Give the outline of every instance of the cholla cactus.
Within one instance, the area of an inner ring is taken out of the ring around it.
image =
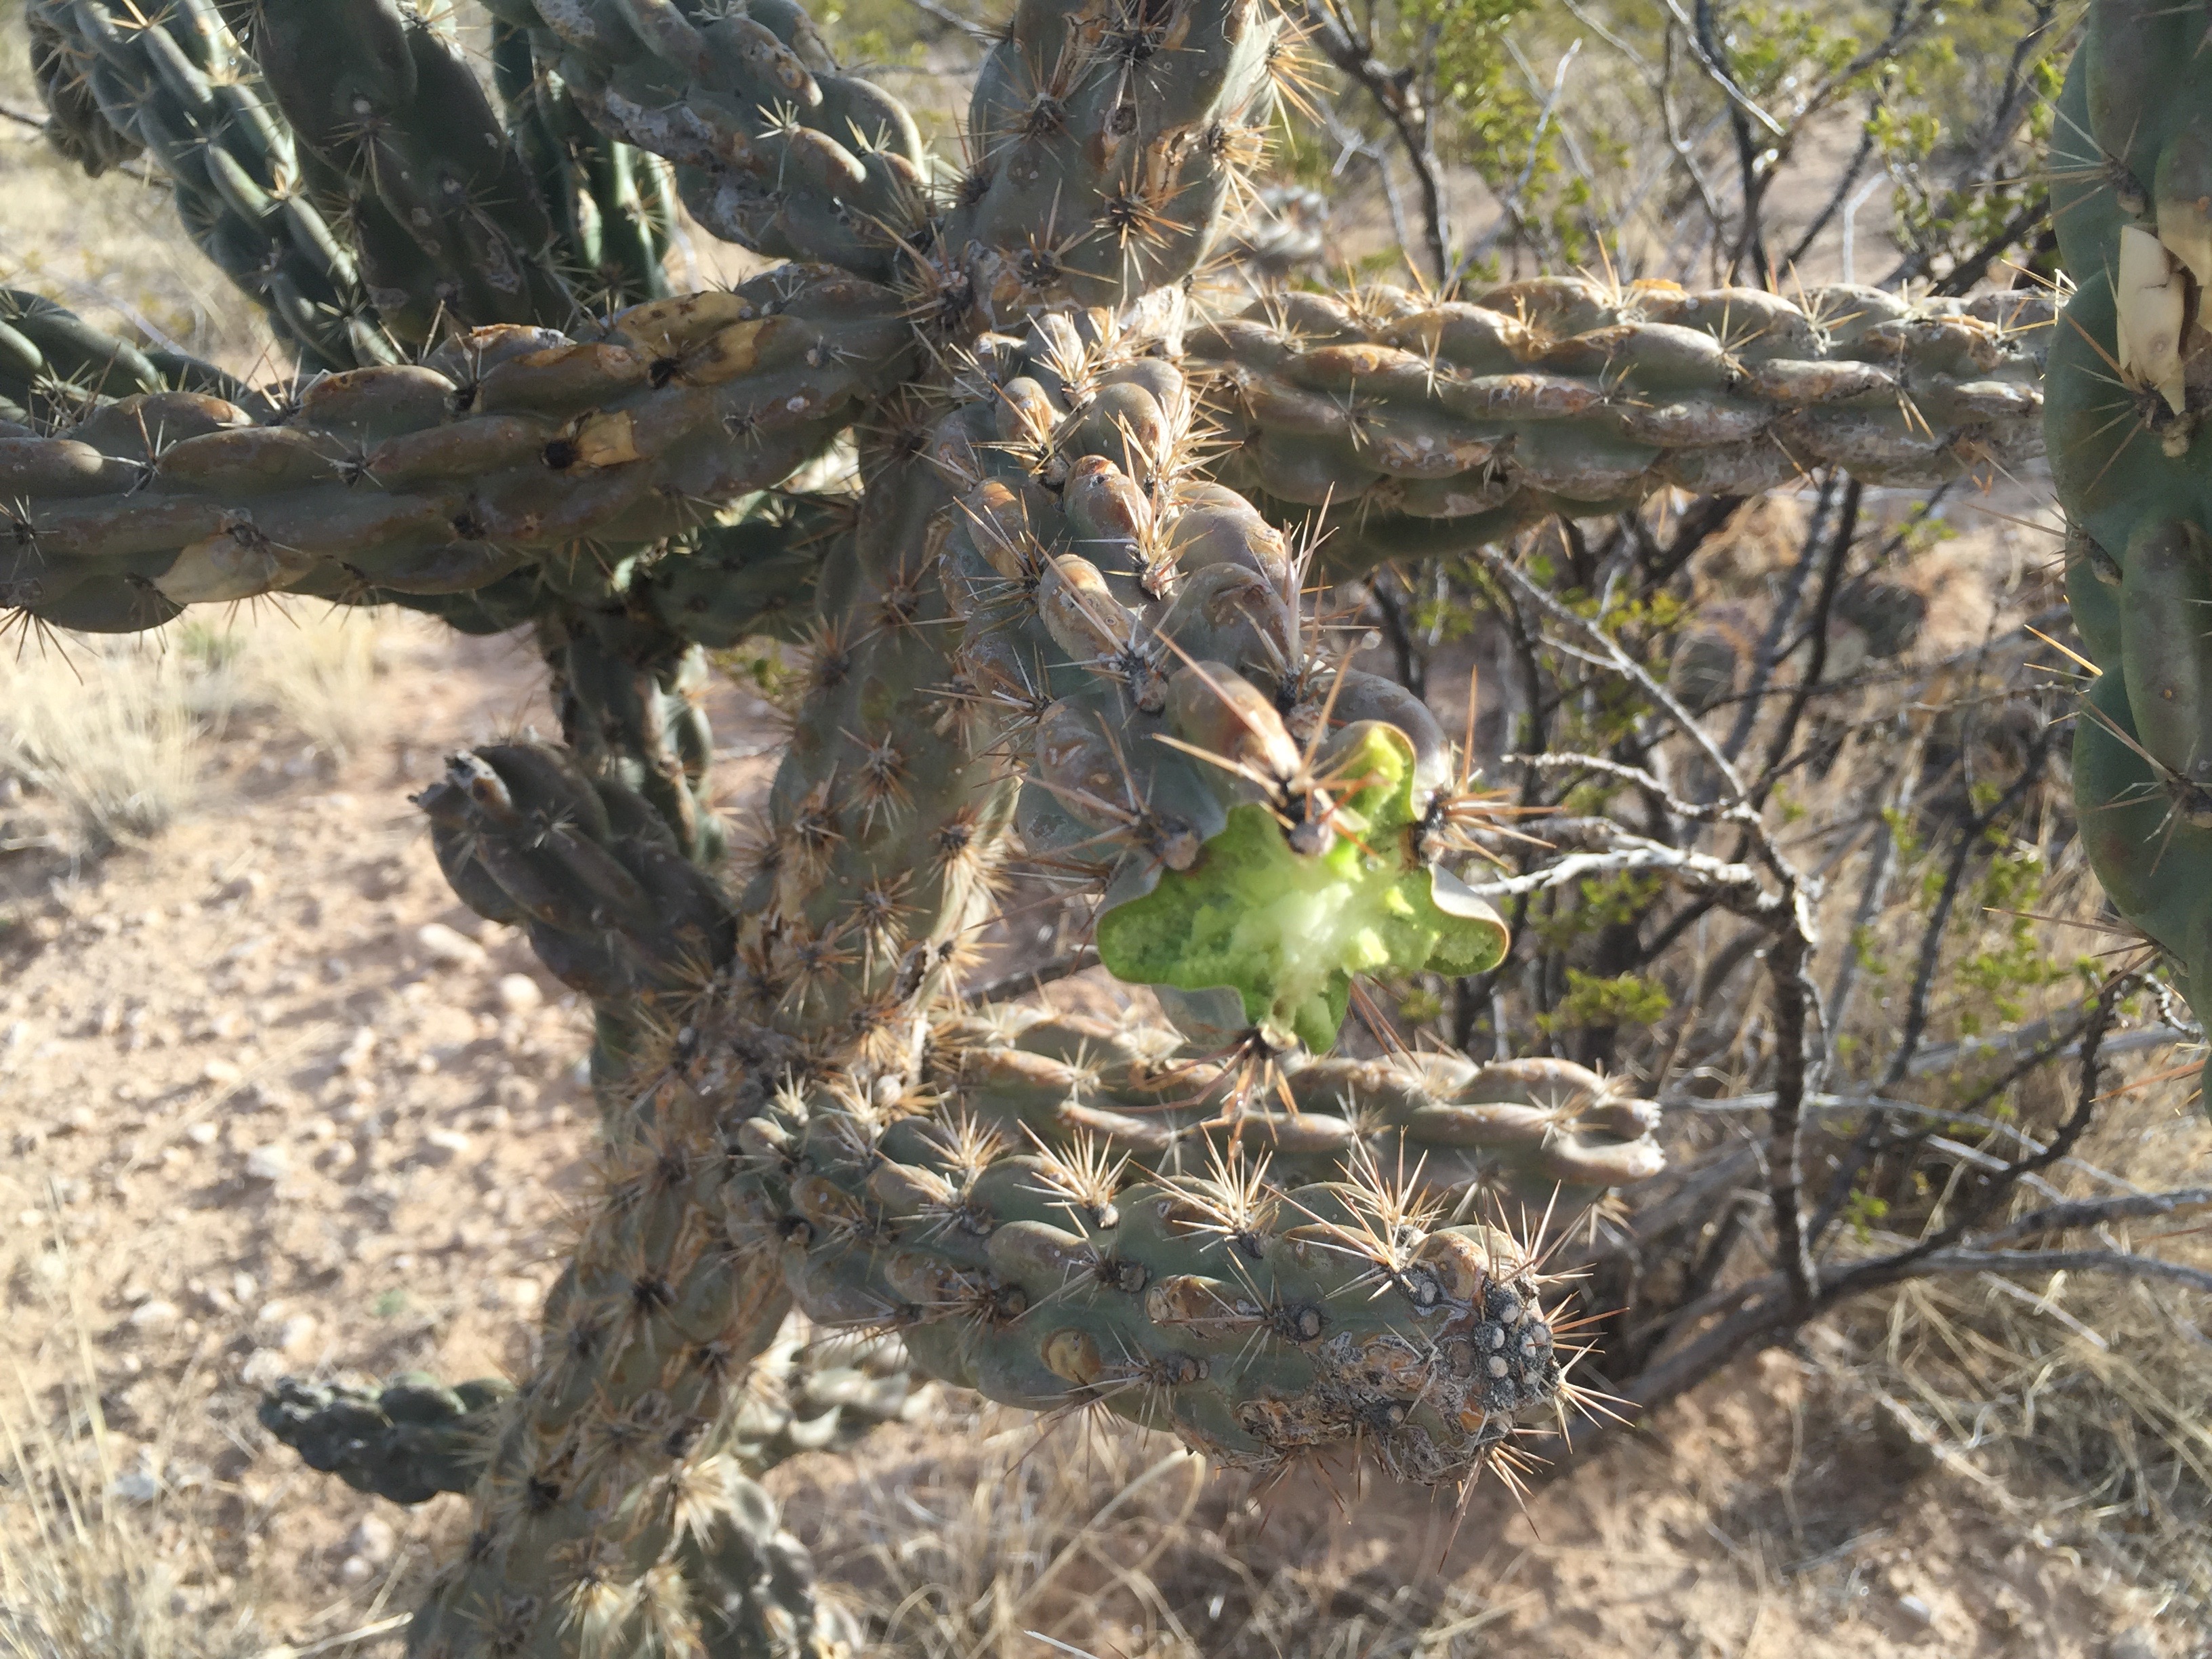
[[[78,0],[30,13],[57,143],[97,169],[140,148],[172,174],[192,231],[299,354],[299,382],[266,390],[98,337],[45,301],[11,297],[0,324],[0,601],[23,627],[130,631],[264,592],[416,606],[474,630],[532,625],[553,670],[566,747],[514,744],[461,757],[420,799],[453,888],[597,1005],[606,1185],[547,1312],[545,1366],[518,1389],[274,1401],[270,1420],[323,1465],[401,1498],[468,1485],[476,1526],[414,1629],[415,1654],[827,1650],[838,1638],[745,1469],[741,1382],[794,1302],[825,1326],[898,1333],[923,1371],[1023,1407],[1114,1411],[1255,1468],[1355,1446],[1408,1479],[1450,1483],[1512,1462],[1520,1425],[1573,1396],[1528,1241],[1468,1218],[1489,1198],[1590,1197],[1658,1170],[1655,1106],[1563,1062],[1326,1058],[1368,975],[1478,973],[1500,960],[1505,927],[1455,873],[1489,809],[1422,703],[1357,668],[1310,607],[1313,545],[1334,570],[1473,546],[1540,514],[1625,504],[1667,484],[1758,489],[1818,461],[1916,480],[2032,451],[2039,404],[2034,300],[1909,306],[1859,288],[1804,297],[1553,278],[1441,301],[1385,289],[1213,307],[1199,278],[1298,57],[1295,33],[1261,0],[1022,0],[981,70],[958,162],[930,157],[898,102],[838,64],[793,0],[494,0],[502,125],[452,46],[394,0],[185,0],[153,19]],[[1153,989],[1171,1024],[1126,1030],[958,1005],[958,973],[1015,848],[1093,900],[1105,967]],[[705,799],[709,744],[690,698],[704,650],[766,631],[805,639],[806,686],[763,817],[726,856]],[[708,230],[783,263],[730,290],[671,296],[658,259],[672,188]]]
[[[2115,908],[2181,963],[2185,990],[2200,1012],[2212,996],[2212,915],[2202,877],[2212,854],[2212,687],[2206,607],[2212,605],[2212,519],[2207,519],[2207,452],[2196,448],[2212,375],[2212,345],[2200,313],[2204,285],[2212,282],[2212,137],[2201,118],[2212,14],[2203,4],[2154,6],[2106,0],[2095,7],[2062,96],[2053,159],[2053,202],[2065,264],[2076,283],[2053,344],[2049,428],[2053,470],[2069,524],[2067,592],[2097,675],[2087,697],[2075,749],[2075,784],[2086,848]]]

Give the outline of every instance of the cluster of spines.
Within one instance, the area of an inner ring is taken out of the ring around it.
[[[1229,1465],[1262,1469],[1355,1447],[1404,1478],[1455,1483],[1504,1458],[1528,1413],[1564,1409],[1573,1396],[1541,1299],[1541,1272],[1510,1236],[1487,1227],[1443,1225],[1444,1204],[1358,1155],[1336,1162],[1331,1179],[1293,1184],[1232,1141],[1190,1172],[1154,1176],[1079,1133],[1060,1146],[1035,1138],[1023,1152],[968,1109],[970,1097],[793,1088],[738,1127],[738,1171],[730,1192],[735,1235],[780,1256],[794,1300],[821,1324],[895,1329],[925,1370],[990,1397],[1042,1411],[1103,1409],[1177,1433]]]

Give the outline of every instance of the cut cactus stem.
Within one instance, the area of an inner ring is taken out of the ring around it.
[[[1503,959],[1508,938],[1503,920],[1447,872],[1425,866],[1413,848],[1428,803],[1415,797],[1413,744],[1396,728],[1371,722],[1345,731],[1328,758],[1349,783],[1323,817],[1286,829],[1267,806],[1247,802],[1230,809],[1227,826],[1202,845],[1188,869],[1163,872],[1152,892],[1104,911],[1096,927],[1102,963],[1119,978],[1194,991],[1221,985],[1238,993],[1247,1023],[1277,1050],[1301,1044],[1318,1054],[1332,1047],[1347,1014],[1354,975],[1426,971],[1455,978],[1487,970]]]

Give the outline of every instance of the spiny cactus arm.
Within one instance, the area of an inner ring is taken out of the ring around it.
[[[1620,1083],[1567,1061],[1537,1058],[1478,1065],[1453,1055],[1402,1054],[1378,1060],[1286,1058],[1269,1071],[1190,1055],[1179,1032],[1158,1026],[1006,1007],[933,1023],[927,1079],[960,1115],[998,1133],[1009,1146],[1042,1148],[1066,1157],[1082,1144],[1164,1177],[1202,1173],[1236,1156],[1264,1157],[1277,1184],[1343,1180],[1361,1167],[1398,1172],[1415,1189],[1455,1206],[1473,1196],[1538,1215],[1554,1203],[1570,1213],[1607,1188],[1650,1178],[1664,1166],[1655,1135],[1660,1109]]]
[[[444,778],[416,799],[432,820],[434,847],[447,879],[464,902],[490,921],[523,927],[548,970],[594,1002],[598,1032],[591,1059],[594,1086],[610,1111],[621,1109],[631,1090],[639,1055],[673,1034],[680,1011],[734,956],[737,930],[727,900],[690,855],[704,849],[682,843],[668,816],[617,781],[593,781],[568,751],[548,745],[517,743],[454,757]]]
[[[922,1370],[1024,1407],[1109,1409],[1166,1429],[1232,1464],[1264,1468],[1336,1446],[1373,1453],[1393,1474],[1429,1482],[1464,1480],[1495,1456],[1526,1415],[1570,1398],[1536,1279],[1513,1242],[1486,1228],[1439,1227],[1437,1208],[1352,1156],[1340,1181],[1279,1189],[1232,1152],[1202,1176],[1154,1177],[1082,1146],[1019,1156],[953,1092],[933,1114],[892,1074],[803,1073],[805,1050],[747,1019],[719,991],[702,997],[612,1132],[602,1196],[570,1269],[547,1300],[546,1366],[514,1397],[477,1490],[471,1548],[443,1577],[411,1635],[416,1658],[622,1648],[642,1628],[684,1629],[682,1525],[729,1505],[730,1381],[769,1342],[788,1285],[817,1324],[898,1332]]]
[[[632,592],[633,603],[643,605],[664,629],[711,651],[731,648],[749,639],[766,637],[793,643],[805,638],[815,618],[818,580],[832,544],[854,523],[855,502],[846,496],[796,495],[763,502],[733,523],[707,526],[646,570]]]
[[[59,16],[49,15],[58,9],[34,3],[26,12],[31,70],[42,103],[48,111],[45,133],[53,149],[96,178],[141,155],[143,146],[106,118],[87,72],[89,61],[71,41],[65,7]]]
[[[509,143],[478,81],[450,40],[398,0],[261,0],[252,43],[271,95],[326,186],[341,190],[351,206],[349,232],[372,299],[394,333],[410,341],[432,341],[453,322],[469,328],[504,322],[573,328],[579,317],[576,302],[551,258],[552,228],[527,169]]]
[[[100,139],[84,135],[83,100],[91,99],[107,125],[147,152],[168,176],[185,228],[200,251],[269,315],[272,326],[310,368],[343,369],[400,360],[402,355],[363,293],[352,255],[300,187],[290,134],[210,0],[179,0],[149,13],[96,0],[36,0],[27,13],[36,48],[56,65],[44,80],[57,146],[96,173],[113,160]]]
[[[599,602],[567,603],[543,596],[531,615],[540,649],[552,675],[552,692],[565,741],[587,773],[641,793],[671,828],[687,858],[712,869],[727,849],[709,778],[714,744],[700,701],[709,675],[706,653],[758,636],[798,639],[814,605],[817,582],[831,543],[851,525],[853,507],[848,501],[801,497],[768,506],[734,524],[709,526],[640,568]]]
[[[556,74],[535,62],[527,30],[495,19],[492,27],[494,81],[506,110],[510,143],[533,178],[553,227],[559,264],[580,301],[600,313],[672,294],[665,264],[677,213],[672,171],[665,161],[599,133],[592,127]]]
[[[1579,277],[1508,283],[1448,304],[1381,287],[1346,300],[1314,293],[1271,296],[1188,336],[1193,373],[1210,386],[1230,444],[1218,476],[1271,498],[1278,514],[1326,507],[1334,534],[1322,556],[1340,569],[1472,545],[1547,512],[1593,514],[1633,503],[1667,486],[1739,494],[1771,489],[1817,465],[1837,465],[1872,483],[1927,483],[1983,466],[2007,467],[2040,451],[2041,367],[2051,342],[2051,302],[2027,291],[1915,304],[1870,288],[1820,287],[1792,301],[1750,289],[1698,293],[1650,281],[1613,289]]]
[[[544,331],[502,326],[462,336],[421,366],[393,366],[324,377],[277,422],[253,425],[241,410],[203,402],[188,410],[164,405],[128,446],[138,405],[104,410],[96,443],[74,434],[12,440],[0,454],[0,501],[13,530],[0,559],[0,600],[60,628],[131,630],[160,624],[185,606],[285,590],[341,597],[370,587],[429,593],[480,588],[535,557],[596,564],[596,543],[640,543],[690,530],[726,504],[785,477],[827,444],[863,404],[901,382],[913,362],[913,343],[894,295],[841,274],[786,266],[731,290],[649,304],[622,314],[602,338],[574,342]]]
[[[1245,170],[1260,155],[1279,74],[1290,73],[1283,21],[1266,0],[1168,0],[1160,5],[1102,7],[1062,0],[1022,0],[982,66],[970,101],[963,174],[939,233],[932,307],[949,313],[967,301],[977,325],[1016,329],[1030,307],[1048,303],[1117,306],[1180,282],[1205,261]]]
[[[911,1117],[848,1091],[790,1090],[737,1131],[744,1158],[729,1194],[737,1235],[778,1252],[795,1299],[819,1324],[897,1329],[922,1370],[1000,1401],[1035,1409],[1103,1408],[1169,1431],[1232,1466],[1266,1469],[1316,1451],[1357,1444],[1402,1479],[1456,1483],[1479,1473],[1523,1413],[1558,1404],[1563,1376],[1534,1278],[1510,1239],[1484,1227],[1438,1227],[1438,1211],[1354,1159],[1338,1181],[1278,1188],[1265,1167],[1232,1152],[1202,1175],[1149,1179],[1127,1162],[1044,1151],[1023,1156],[958,1109]]]
[[[167,349],[140,345],[104,333],[55,301],[27,291],[0,288],[0,421],[15,428],[0,433],[9,441],[37,439],[56,426],[89,421],[96,435],[143,452],[143,441],[133,410],[150,409],[149,428],[159,432],[164,410],[190,410],[217,399],[268,416],[276,411],[265,395],[213,365]],[[156,393],[165,394],[161,403],[118,410],[118,403]]]
[[[336,1473],[351,1487],[404,1504],[420,1504],[442,1492],[465,1492],[476,1485],[489,1455],[501,1404],[513,1394],[513,1385],[498,1378],[477,1379],[445,1388],[426,1374],[410,1372],[377,1390],[305,1384],[287,1377],[258,1406],[260,1424],[319,1473]]]
[[[474,1491],[471,1546],[442,1573],[409,1638],[414,1659],[640,1651],[653,1632],[686,1632],[708,1651],[777,1651],[774,1632],[811,1653],[817,1617],[800,1553],[779,1550],[775,1595],[728,1613],[756,1620],[757,1648],[722,1649],[713,1632],[726,1610],[696,1591],[735,1524],[751,1536],[758,1498],[723,1447],[739,1403],[732,1386],[774,1340],[789,1307],[780,1274],[728,1231],[724,1192],[732,1176],[726,1139],[744,1119],[766,1109],[773,1079],[803,1058],[796,1045],[757,1027],[716,1020],[711,1001],[692,1005],[696,1027],[679,1045],[685,1059],[648,1073],[608,1127],[599,1191],[569,1266],[546,1297],[545,1362],[505,1409],[484,1478]]]
[[[2097,0],[2062,94],[2051,146],[2052,201],[2063,264],[2074,285],[2052,343],[2045,422],[2053,475],[2069,523],[2067,589],[2081,635],[2100,671],[2075,726],[2074,786],[2086,849],[2115,908],[2179,962],[2182,985],[2201,1019],[2212,1005],[2212,908],[2203,877],[2212,863],[2212,662],[2204,619],[2212,599],[2212,456],[2200,428],[2212,401],[2212,340],[2200,311],[2212,269],[2212,134],[2202,115],[2212,76],[2204,50],[2212,14],[2200,0],[2179,5]]]
[[[546,605],[535,618],[534,629],[541,655],[551,671],[551,692],[565,741],[585,772],[640,793],[669,826],[686,856],[709,868],[720,860],[726,846],[708,789],[714,747],[700,700],[709,671],[699,647],[630,607]]]
[[[1333,1042],[1358,973],[1480,971],[1504,953],[1504,925],[1437,863],[1452,842],[1453,763],[1441,731],[1416,698],[1331,658],[1303,613],[1300,573],[1281,535],[1242,496],[1200,478],[1194,400],[1172,360],[1148,354],[1149,337],[1097,312],[1035,319],[1024,341],[996,337],[963,383],[969,402],[938,423],[935,462],[961,492],[941,556],[942,584],[963,623],[960,672],[994,741],[1024,778],[1018,823],[1030,856],[1100,893],[1099,949],[1109,970],[1153,985],[1178,1024],[1193,1038],[1276,1052]]]
[[[288,1376],[264,1397],[257,1413],[262,1425],[318,1472],[337,1474],[354,1488],[407,1506],[472,1490],[482,1474],[516,1389],[504,1377],[477,1378],[446,1388],[427,1374],[409,1372],[377,1389],[307,1384]],[[845,1449],[876,1425],[908,1416],[916,1399],[903,1348],[894,1338],[878,1340],[848,1355],[849,1342],[807,1342],[787,1333],[748,1371],[742,1394],[722,1426],[722,1446],[746,1476],[757,1478],[790,1458],[811,1451]]]
[[[536,53],[601,131],[677,164],[678,191],[693,214],[712,234],[768,256],[836,264],[875,281],[889,280],[901,264],[900,239],[915,235],[928,216],[921,137],[905,107],[868,82],[841,71],[805,13],[789,0],[708,5],[695,0],[636,0],[623,4],[495,0],[491,9],[502,21],[529,30]]]
[[[860,433],[860,466],[865,489],[853,530],[835,538],[821,573],[807,680],[767,803],[764,824],[738,878],[743,926],[736,993],[748,1018],[806,1042],[821,1064],[904,1065],[921,1000],[963,957],[966,933],[983,917],[1011,811],[1011,793],[954,680],[959,635],[933,571],[951,519],[952,501],[928,453],[930,404],[904,394],[882,405]]]

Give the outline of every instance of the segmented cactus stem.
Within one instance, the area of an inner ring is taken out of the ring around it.
[[[1827,285],[1790,299],[1752,289],[1695,292],[1656,280],[1609,288],[1583,277],[1548,277],[1507,283],[1445,302],[1380,286],[1345,296],[1298,293],[1267,296],[1188,337],[1191,366],[1218,405],[1225,450],[1216,476],[1273,502],[1322,509],[1324,558],[1340,571],[1498,540],[1515,526],[1557,512],[1588,516],[1632,505],[1668,487],[1748,495],[1774,488],[1819,466],[1840,466],[1869,483],[1926,483],[1978,470],[1994,474],[2040,453],[2041,368],[2051,340],[2052,301],[2033,290],[1911,303],[1875,289]]]
[[[0,506],[9,534],[0,553],[0,604],[63,628],[132,631],[164,623],[185,607],[279,591],[357,599],[375,590],[434,594],[479,590],[530,563],[556,587],[604,592],[609,548],[694,532],[736,501],[781,481],[816,454],[868,403],[905,379],[914,350],[895,295],[841,274],[787,266],[735,289],[632,307],[598,337],[576,342],[544,330],[503,325],[459,336],[423,362],[323,376],[270,419],[206,396],[149,392],[118,402],[53,436],[11,436],[0,449]],[[137,377],[161,384],[150,363]]]
[[[212,0],[174,0],[148,13],[95,0],[34,0],[27,12],[50,115],[49,132],[63,152],[96,174],[142,149],[170,180],[180,219],[197,246],[267,314],[272,327],[310,369],[336,370],[397,362],[422,337],[395,337],[367,293],[349,238],[331,223],[303,181],[291,131]]]
[[[2201,1016],[2212,1004],[2212,909],[2203,877],[2212,867],[2212,660],[2206,620],[2212,597],[2212,468],[2199,427],[2212,400],[2212,337],[2200,313],[2212,262],[2212,129],[2201,116],[2212,75],[2203,49],[2212,14],[2200,0],[2174,6],[2098,0],[2064,85],[2052,138],[2052,207],[2063,266],[2074,283],[2051,349],[2046,432],[2054,477],[2068,521],[2067,587],[2077,628],[2099,672],[2075,727],[2074,783],[2084,845],[2114,907],[2179,963],[2182,988]]]

